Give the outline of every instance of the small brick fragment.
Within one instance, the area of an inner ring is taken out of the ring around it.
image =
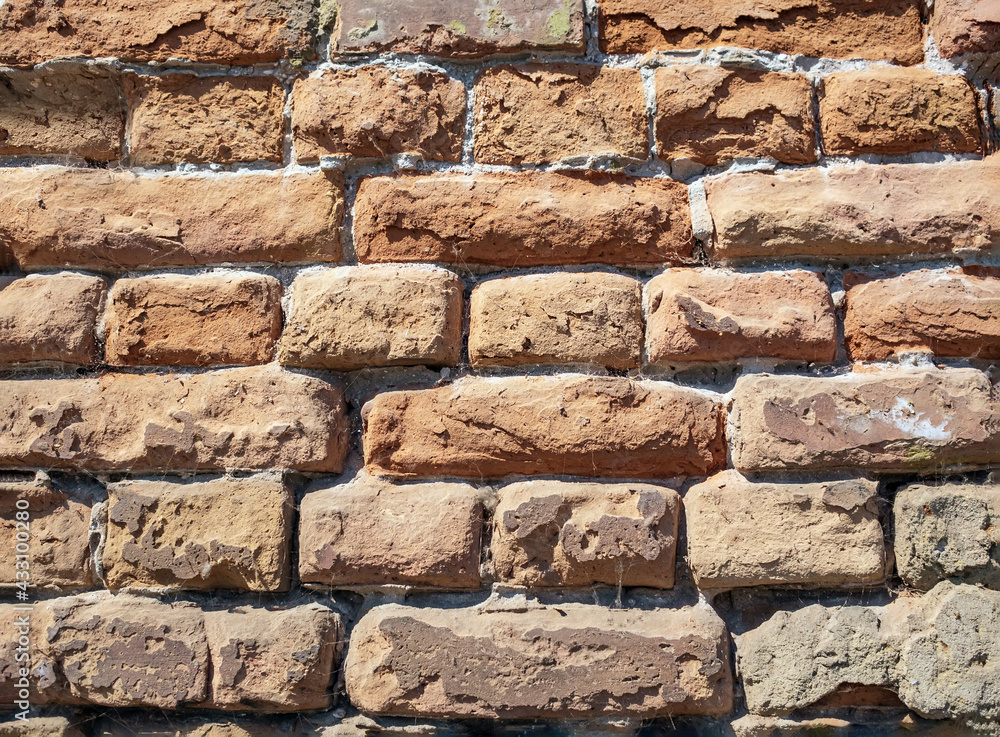
[[[173,365],[252,364],[269,362],[282,327],[281,285],[274,277],[249,273],[222,273],[201,275],[161,275],[117,280],[111,292],[105,319],[106,341],[106,362],[112,365]]]
[[[0,365],[49,361],[85,365],[96,363],[98,359],[95,337],[98,316],[104,301],[107,285],[104,280],[97,277],[66,273],[47,275],[33,275],[18,279],[0,277]]]
[[[499,279],[483,282],[472,291],[469,345],[469,360],[475,365],[518,365],[540,363],[590,363],[617,369],[635,368],[639,366],[643,333],[640,283],[636,280],[622,275],[602,273],[557,273]]]
[[[287,327],[282,338],[279,359],[283,365],[349,371],[374,366],[427,365],[456,365],[461,357],[463,284],[457,275],[436,266],[352,266],[312,271],[299,275],[293,284],[291,308]]]
[[[582,157],[607,157],[645,161],[649,155],[645,97],[640,72],[634,69],[564,64],[533,64],[520,66],[504,65],[487,68],[477,79],[475,85],[475,160],[487,164],[511,165],[551,163]]]
[[[735,471],[726,471],[692,487],[683,497],[687,522],[689,564],[699,588],[725,588],[756,585],[799,584],[831,585],[875,583],[885,577],[886,555],[876,498],[877,483],[860,479],[813,483],[752,483]]]
[[[16,716],[8,721],[0,721],[0,737],[86,737],[79,725],[85,725],[84,719],[79,718],[70,719],[64,716],[49,716],[29,717],[25,719]]]
[[[991,54],[1000,49],[1000,9],[993,3],[980,0],[942,0],[934,4],[931,19],[930,29],[941,55],[948,58],[970,53],[978,53]]]
[[[501,488],[493,522],[492,557],[496,578],[502,582],[525,586],[589,586],[595,584],[668,588],[673,586],[680,497],[674,489],[646,484],[571,483],[549,480],[540,480],[512,484]]]
[[[233,589],[245,591],[288,591],[290,579],[292,516],[295,502],[292,493],[280,480],[261,478],[226,478],[195,482],[132,480],[108,485],[108,523],[103,555],[104,581],[111,590],[132,586],[164,587],[178,589]]]
[[[297,161],[303,162],[315,161],[326,155],[349,155],[357,157],[386,158],[396,154],[413,154],[429,159],[456,162],[461,160],[466,114],[465,88],[461,81],[435,71],[388,68],[384,66],[367,66],[326,72],[297,81],[293,90],[292,126]]]
[[[703,65],[678,65],[655,70],[657,155],[664,160],[689,159],[707,166],[738,157],[769,157],[785,163],[798,164],[812,163],[816,160],[815,123],[812,110],[812,89],[808,78],[802,75]]]
[[[371,178],[361,181],[355,209],[355,246],[361,262],[423,261],[520,267],[582,263],[627,264],[683,263],[692,260],[693,245],[687,188],[683,183],[669,179],[629,178],[597,174],[579,175],[546,172],[450,174]]]
[[[729,361],[744,358],[768,357],[789,360],[816,362],[834,361],[837,348],[837,329],[830,289],[821,273],[801,270],[754,273],[739,273],[715,269],[678,269],[670,269],[649,281],[646,287],[647,318],[646,339],[647,360],[651,364],[696,361]]]
[[[136,165],[179,163],[226,163],[264,161],[281,162],[284,150],[284,89],[277,79],[270,77],[200,77],[182,74],[170,74],[162,76],[142,76],[131,74],[124,79],[129,103],[130,125],[130,161]]]
[[[302,499],[299,517],[299,572],[302,582],[329,586],[397,584],[451,588],[478,588],[480,584],[479,568],[483,519],[482,504],[476,489],[468,484],[438,482],[396,485],[374,477],[361,475],[348,484],[331,486],[321,483],[307,492]]]
[[[352,703],[362,711],[407,716],[449,718],[579,718],[605,715],[650,717],[672,714],[722,714],[732,709],[732,681],[725,624],[709,607],[643,610],[616,610],[572,603],[553,607],[536,606],[522,611],[493,611],[485,607],[469,609],[428,609],[389,604],[372,609],[354,627],[345,666],[346,689]]]

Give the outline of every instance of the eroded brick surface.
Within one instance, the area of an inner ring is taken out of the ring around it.
[[[934,6],[930,28],[941,54],[946,57],[953,57],[968,53],[995,53],[1000,46],[1000,12],[994,3],[972,0],[943,0]]]

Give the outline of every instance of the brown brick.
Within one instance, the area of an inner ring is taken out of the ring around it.
[[[487,68],[477,79],[475,85],[475,159],[479,163],[509,165],[550,163],[588,156],[609,157],[645,161],[649,155],[645,97],[640,72],[634,69],[565,64],[531,64],[519,66],[504,65]]]
[[[898,370],[824,378],[759,374],[739,378],[734,389],[731,413],[733,466],[744,471],[865,467],[873,469],[913,472],[924,469],[994,462],[1000,458],[1000,416],[992,400],[990,379],[973,368],[948,370]]]
[[[968,53],[995,53],[1000,47],[1000,12],[995,4],[978,0],[939,0],[934,3],[930,29],[941,55],[948,58]]]
[[[136,165],[215,162],[222,163],[263,161],[282,162],[284,149],[284,90],[279,81],[271,77],[200,77],[182,74],[171,74],[155,77],[129,74],[124,78],[130,117],[130,161]]]
[[[112,365],[169,365],[253,364],[269,362],[282,327],[281,285],[274,277],[249,273],[222,273],[190,276],[171,274],[117,280],[111,292],[105,319],[106,341],[106,361]]]
[[[1000,242],[1000,205],[992,195],[1000,184],[1000,167],[991,162],[965,162],[934,165],[863,165],[770,173],[751,172],[727,176],[707,182],[708,203],[715,226],[713,257],[718,260],[800,256],[823,257],[864,257],[948,252],[958,249],[994,249]]]
[[[815,123],[812,111],[812,92],[809,80],[803,75],[701,65],[679,65],[658,69],[655,73],[657,107],[656,116],[656,136],[658,155],[663,160],[690,159],[707,166],[738,157],[769,157],[785,163],[800,164],[816,161]]]
[[[284,372],[271,366],[225,370],[193,375],[111,374],[85,379],[26,379],[0,382],[0,466],[135,471],[165,469],[271,468],[339,472],[345,452],[343,391],[319,379]]]
[[[752,483],[735,471],[725,471],[690,489],[684,497],[688,542],[688,560],[696,582],[701,589],[783,584],[811,584],[816,585],[867,584],[882,581],[886,571],[886,554],[882,528],[878,520],[877,483],[860,479],[813,483]]]
[[[361,182],[355,209],[355,245],[361,262],[425,261],[519,267],[587,263],[624,264],[682,263],[692,259],[692,238],[687,189],[683,183],[667,179],[635,179],[603,175],[574,175],[545,172],[526,173],[450,174],[371,178]]]
[[[294,497],[280,479],[224,477],[205,481],[130,480],[108,485],[108,523],[103,555],[104,582],[112,590],[130,586],[164,587],[178,589],[233,589],[245,591],[288,591],[290,579],[291,533]]]
[[[108,161],[119,158],[124,127],[124,97],[118,75],[101,67],[87,65],[62,64],[26,72],[12,70],[0,73],[0,155],[75,155],[89,160]]]
[[[472,291],[469,357],[474,365],[518,365],[540,363],[590,363],[617,369],[637,368],[639,364],[642,342],[641,286],[637,280],[622,275],[602,273],[557,273],[498,279],[481,283]]]
[[[277,61],[284,57],[295,59],[313,59],[316,18],[313,3],[308,0],[190,0],[165,4],[159,0],[66,0],[55,6],[45,0],[8,0],[0,9],[0,64],[26,66],[61,57],[116,57],[124,61],[153,62],[179,58],[198,62],[243,65]]]
[[[336,485],[320,482],[302,497],[299,519],[299,573],[302,581],[330,586],[398,584],[452,588],[478,588],[480,584],[480,561],[483,508],[477,489],[466,484],[438,482],[396,485],[380,479],[362,474],[348,484]]]
[[[451,57],[475,57],[498,53],[512,53],[525,50],[563,50],[584,51],[584,9],[581,0],[501,0],[482,7],[459,0],[425,0],[417,4],[407,0],[379,0],[375,3],[364,0],[340,0],[331,49],[332,53],[350,54],[390,52]]]
[[[349,155],[359,157],[382,158],[401,153],[416,154],[428,159],[456,162],[461,159],[466,116],[466,98],[464,84],[442,73],[421,69],[398,69],[381,66],[367,66],[326,72],[297,81],[293,90],[292,126],[297,161],[315,161],[325,155]]]
[[[293,285],[289,321],[281,343],[280,360],[283,365],[350,371],[371,366],[428,365],[457,365],[461,353],[463,284],[455,274],[436,266],[352,266],[306,272],[298,276]]]
[[[343,630],[339,616],[327,607],[315,602],[281,610],[246,607],[206,612],[204,618],[212,662],[211,692],[210,701],[203,705],[215,709],[279,712],[326,709],[331,703],[330,687],[338,667],[337,661],[342,647]]]
[[[673,586],[680,497],[674,489],[646,484],[571,483],[551,480],[539,480],[512,484],[501,488],[494,516],[491,550],[496,579],[523,586],[588,586],[599,584],[669,588]]]
[[[84,275],[64,273],[49,275],[34,275],[18,279],[0,277],[0,364],[52,361],[87,365],[97,362],[95,331],[99,312],[104,301],[107,285],[103,279]]]
[[[314,173],[253,172],[230,174],[168,174],[140,175],[132,172],[57,168],[0,169],[0,240],[7,241],[22,269],[76,266],[113,271],[141,268],[205,264],[289,261],[338,261],[341,256],[340,225],[343,212],[343,178]]]
[[[573,603],[552,607],[535,605],[520,611],[492,611],[487,607],[467,609],[428,609],[391,604],[377,607],[366,614],[353,630],[345,667],[346,688],[352,704],[363,711],[410,716],[501,718],[582,718],[606,715],[651,717],[670,714],[725,714],[732,708],[732,681],[727,630],[721,619],[707,606],[680,609],[622,610]]]
[[[883,360],[899,352],[928,351],[940,356],[973,357],[992,360],[1000,357],[1000,279],[995,274],[984,274],[920,270],[899,276],[863,282],[848,289],[845,317],[845,337],[849,354],[854,361]]]
[[[853,155],[869,153],[895,155],[924,151],[947,153],[975,153],[981,150],[980,124],[976,96],[972,86],[964,77],[957,75],[940,75],[928,70],[880,67],[868,70],[835,73],[824,78],[820,93],[820,115],[824,152],[830,155]]]
[[[643,53],[649,51],[735,46],[817,57],[850,58],[858,57],[907,64],[920,63],[924,57],[920,0],[776,0],[765,3],[748,3],[743,0],[718,0],[708,3],[703,0],[603,0],[600,10],[600,48],[607,53]]]
[[[766,357],[791,360],[828,362],[834,360],[837,347],[836,319],[829,289],[823,274],[800,270],[779,272],[739,273],[714,269],[678,269],[669,270],[651,280],[646,286],[647,318],[646,343],[647,359],[651,364],[693,361],[726,361],[744,358]]]
[[[401,476],[497,477],[512,474],[559,474],[638,478],[667,477],[680,474],[699,475],[716,469],[725,461],[722,434],[723,413],[720,406],[699,392],[665,383],[570,375],[557,377],[511,378],[469,378],[438,389],[390,392],[377,395],[363,410],[366,424],[364,447],[366,463],[375,471]]]

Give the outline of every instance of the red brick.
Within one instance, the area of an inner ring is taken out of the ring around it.
[[[930,28],[941,55],[948,58],[970,53],[995,53],[1000,47],[1000,11],[994,3],[977,0],[936,0],[933,7]]]

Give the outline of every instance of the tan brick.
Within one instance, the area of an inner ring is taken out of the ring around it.
[[[892,370],[869,374],[851,374],[829,378],[760,374],[742,377],[736,382],[731,413],[733,466],[744,471],[865,467],[873,469],[913,472],[925,469],[995,462],[1000,456],[1000,415],[991,396],[992,388],[988,376],[974,369],[946,370]]]
[[[295,503],[292,493],[279,478],[222,478],[203,481],[129,480],[108,485],[108,522],[102,560],[105,584],[112,590],[130,586],[139,586],[193,589],[233,589],[245,591],[288,591],[290,579],[292,516]]]
[[[816,161],[815,123],[812,111],[812,94],[810,82],[804,75],[700,65],[679,65],[655,70],[657,155],[663,160],[690,159],[707,166],[738,157],[769,157],[785,163],[804,164]]]
[[[622,275],[602,273],[557,273],[498,279],[481,283],[472,291],[469,357],[474,365],[518,365],[538,363],[591,363],[618,369],[634,368],[639,366],[642,340],[641,286],[637,280]]]
[[[845,335],[848,352],[853,360],[882,360],[901,352],[928,351],[940,356],[957,356],[990,359],[1000,358],[1000,280],[995,273],[977,273],[971,268],[970,272],[920,270],[894,277],[864,281],[848,288],[845,317]]]
[[[714,258],[719,260],[800,256],[819,257],[864,257],[948,252],[958,249],[994,249],[1000,242],[1000,205],[992,195],[1000,183],[1000,169],[993,162],[965,162],[934,165],[863,165],[770,173],[752,172],[727,176],[707,182],[708,203],[715,225]]]
[[[769,357],[788,360],[829,362],[835,360],[837,345],[836,319],[829,289],[823,274],[800,270],[779,272],[739,273],[714,269],[678,269],[669,270],[649,281],[646,287],[647,318],[646,339],[647,360],[652,364],[692,361],[727,361],[745,358]]]
[[[355,209],[355,247],[362,262],[425,261],[517,267],[587,263],[620,264],[684,263],[692,259],[692,238],[687,189],[683,183],[667,179],[634,179],[596,174],[586,175],[537,172],[523,173],[446,174],[371,178],[361,182]]]
[[[610,157],[644,161],[649,155],[645,97],[640,72],[634,69],[565,64],[532,64],[519,66],[504,65],[487,68],[477,79],[475,85],[475,160],[480,163],[517,165],[550,163],[587,156]]]
[[[366,464],[375,471],[401,476],[497,477],[512,474],[561,474],[637,478],[667,477],[680,474],[699,475],[716,469],[725,461],[722,434],[723,411],[718,404],[694,390],[656,382],[637,382],[626,379],[570,375],[557,377],[469,378],[438,389],[388,392],[377,395],[362,412],[366,423],[364,446]]]
[[[492,611],[487,607],[467,609],[429,609],[390,604],[371,609],[354,628],[345,666],[346,687],[351,702],[362,711],[387,714],[455,718],[571,718],[607,715],[652,717],[666,714],[726,713],[732,708],[732,681],[725,624],[709,607],[643,610],[616,610],[584,604],[563,604],[557,607],[534,606],[520,611]]]
[[[347,484],[335,485],[320,482],[302,497],[299,519],[299,574],[303,582],[332,586],[397,584],[454,588],[478,588],[480,584],[480,562],[483,509],[477,490],[466,484],[437,482],[397,485],[363,474]]]
[[[210,701],[203,705],[211,708],[244,711],[280,712],[327,709],[331,702],[330,688],[337,669],[344,634],[339,615],[319,603],[309,603],[286,609],[273,609],[246,607],[205,612],[204,621],[212,662],[211,692]]]
[[[109,161],[119,158],[125,121],[125,108],[123,91],[117,74],[98,66],[63,64],[25,72],[12,70],[0,73],[0,155],[23,155],[32,156],[53,154],[72,155],[95,161]]]
[[[0,721],[0,737],[86,737],[80,726],[86,726],[85,720],[80,717],[69,718],[65,716],[42,716],[23,719],[16,717],[7,721]]]
[[[152,713],[144,712],[136,719],[123,720],[115,713],[105,713],[94,722],[92,737],[303,737],[312,731],[307,727],[299,730],[294,729],[285,718],[262,718],[257,715],[232,716],[217,714],[209,716],[180,715],[176,713]],[[360,735],[346,734],[335,737],[363,737]],[[311,727],[317,717],[311,717],[307,722]]]
[[[86,365],[94,363],[98,360],[95,338],[95,331],[99,312],[104,301],[107,286],[104,280],[96,277],[64,273],[49,275],[34,275],[17,279],[0,277],[0,364],[52,361]]]
[[[491,550],[496,579],[524,586],[589,586],[595,584],[668,588],[673,587],[680,497],[674,489],[646,484],[571,483],[551,480],[539,480],[512,484],[501,488],[494,516]]]
[[[21,672],[22,665],[30,670],[30,665],[18,660],[18,648],[31,647],[35,640],[36,629],[32,627],[30,613],[18,611],[15,604],[0,603],[0,703],[4,704],[6,709],[14,708],[16,700],[40,702],[36,686],[33,690],[30,685],[31,673],[25,674]],[[19,682],[23,678],[29,679],[29,699],[22,699],[23,681]]]
[[[933,5],[930,28],[941,55],[947,58],[969,53],[995,53],[1000,47],[1000,12],[994,4],[977,0],[941,0]]]
[[[341,389],[315,378],[288,373],[271,366],[223,370],[195,375],[109,374],[87,379],[25,379],[0,382],[0,466],[136,471],[166,469],[272,468],[340,472],[345,450],[345,406]]]
[[[198,77],[193,75],[175,74],[153,77],[130,74],[125,77],[125,87],[128,98],[130,119],[129,135],[130,143],[129,160],[136,165],[215,162],[222,163],[263,161],[282,162],[284,148],[284,89],[277,79],[270,77]]]
[[[764,3],[748,3],[742,0],[643,0],[604,0],[601,5],[600,24],[600,48],[607,53],[643,53],[649,51],[735,46],[816,57],[861,58],[907,64],[920,63],[924,57],[921,16],[922,4],[917,0],[776,0]]]
[[[393,69],[383,65],[330,71],[296,81],[293,91],[292,127],[297,161],[315,161],[326,155],[349,155],[359,157],[384,158],[396,154],[416,154],[429,159],[457,162],[461,159],[466,116],[465,88],[461,81],[441,73],[422,69]]]
[[[54,58],[71,57],[116,57],[124,61],[154,62],[180,58],[198,62],[242,65],[277,61],[284,57],[295,59],[313,59],[316,18],[313,3],[305,0],[188,0],[165,4],[158,0],[66,0],[55,7],[44,0],[8,0],[0,9],[0,64],[28,66]]]
[[[249,273],[222,273],[190,276],[171,274],[117,280],[111,292],[105,319],[106,343],[106,362],[112,365],[172,365],[255,364],[269,361],[282,328],[281,285],[274,277]]]
[[[341,255],[340,224],[343,212],[343,180],[340,176],[311,173],[254,172],[227,174],[138,174],[131,172],[44,167],[40,168],[0,169],[0,240],[6,240],[19,264],[26,270],[64,266],[115,271],[139,268],[206,264],[289,261],[338,261]]]
[[[340,0],[331,49],[334,54],[358,54],[386,52],[454,57],[477,57],[489,54],[510,53],[526,50],[563,50],[584,51],[584,9],[581,0],[505,0],[490,3],[488,10],[461,0],[425,0],[417,4],[406,0],[379,0],[377,4],[360,0]]]
[[[298,276],[293,285],[289,321],[282,339],[279,359],[283,365],[348,371],[373,366],[426,365],[457,365],[461,356],[463,284],[455,274],[440,268],[425,266],[394,266],[355,266],[309,271]]]
[[[725,471],[691,488],[684,497],[690,567],[699,588],[720,588],[783,584],[812,584],[816,585],[869,584],[884,580],[887,561],[882,528],[878,520],[877,483],[860,479],[813,483],[752,483],[735,471]]]
[[[924,151],[947,153],[975,153],[981,150],[980,122],[975,92],[970,82],[960,75],[941,75],[928,70],[881,67],[868,70],[835,73],[824,78],[820,91],[819,106],[824,152],[830,155],[853,155],[869,153],[895,155]]]

